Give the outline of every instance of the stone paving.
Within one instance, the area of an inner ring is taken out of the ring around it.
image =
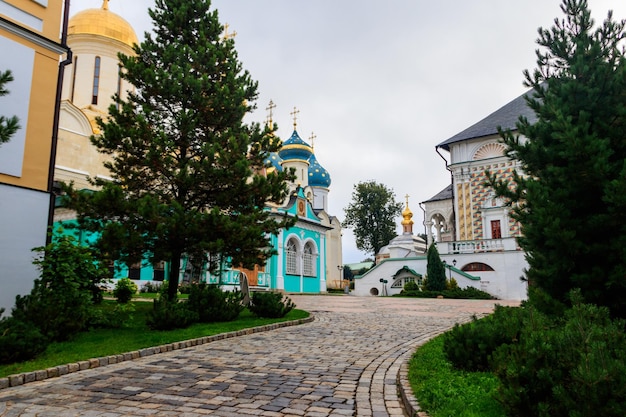
[[[69,374],[54,378],[0,390],[0,416],[47,417],[73,416],[96,417],[143,416],[171,416],[194,417],[207,415],[224,416],[367,416],[376,417],[405,415],[398,393],[397,379],[400,368],[420,344],[460,322],[491,312],[495,302],[479,300],[406,299],[385,297],[321,296],[290,295],[299,308],[311,311],[315,318],[311,323],[241,336]],[[499,304],[515,305],[498,300]]]

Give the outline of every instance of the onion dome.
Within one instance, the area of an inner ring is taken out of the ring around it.
[[[288,140],[283,143],[283,146],[279,152],[279,157],[284,161],[296,160],[300,160],[304,162],[307,162],[313,153],[311,146],[301,139],[296,131],[294,130],[293,134]]]
[[[112,39],[123,43],[131,47],[135,44],[139,43],[135,32],[131,25],[124,19],[118,15],[108,10],[108,0],[104,0],[101,9],[90,9],[84,10],[76,14],[69,20],[68,29],[68,34],[73,35],[78,34],[97,35]]]
[[[323,187],[328,188],[331,183],[331,179],[329,174],[327,170],[320,165],[316,158],[314,154],[312,154],[309,160],[309,164],[308,176],[309,174],[308,184],[313,187]]]
[[[408,194],[406,197],[406,206],[402,213],[403,221],[402,219],[401,223],[403,227],[403,233],[412,233],[412,226],[414,223],[412,219],[413,215],[413,214],[409,207],[408,198]]]
[[[277,152],[273,152],[268,155],[268,156],[264,161],[266,165],[271,163],[271,167],[268,168],[268,172],[270,172],[274,170],[280,172],[282,171],[282,166],[281,164],[282,160],[279,156]]]

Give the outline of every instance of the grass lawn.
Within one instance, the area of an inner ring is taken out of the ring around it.
[[[46,369],[50,367],[105,356],[124,353],[144,348],[228,332],[279,322],[299,319],[308,317],[309,313],[302,310],[294,309],[282,319],[266,319],[258,318],[246,309],[242,312],[237,320],[230,322],[203,324],[199,323],[186,328],[169,331],[154,331],[147,328],[146,324],[146,316],[152,308],[152,302],[138,301],[133,303],[135,310],[132,321],[127,328],[115,329],[93,329],[78,335],[70,341],[52,343],[43,354],[32,360],[24,362],[5,365],[0,365],[0,378],[13,374]],[[104,301],[104,308],[114,305],[115,301]]]
[[[411,386],[421,408],[428,412],[431,417],[504,417],[505,413],[503,409],[493,396],[498,386],[498,379],[490,373],[470,372],[455,370],[445,356],[443,350],[443,337],[439,336],[419,348],[409,362],[409,371],[408,376]]]

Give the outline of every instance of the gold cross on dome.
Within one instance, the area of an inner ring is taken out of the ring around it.
[[[266,107],[266,109],[269,113],[268,118],[268,124],[271,125],[272,125],[273,119],[273,109],[277,107],[276,106],[273,102],[274,101],[270,99],[270,101],[268,107]]]
[[[226,40],[236,37],[237,33],[236,31],[231,32],[233,33],[228,33],[229,24],[225,22],[224,27],[224,32],[223,39]]]
[[[410,196],[407,194],[405,196],[406,200],[406,204],[407,208],[409,204],[408,201],[408,200]]]
[[[297,113],[298,115],[300,111],[296,109],[295,105],[294,107],[294,109],[290,114],[292,117],[293,115],[293,120],[294,130],[296,130],[297,122]]]
[[[103,1],[102,10],[108,10],[109,8],[108,6],[109,0],[105,0]]]
[[[310,138],[309,138],[311,145],[312,148],[314,148],[314,140],[316,139],[316,135],[312,131]]]

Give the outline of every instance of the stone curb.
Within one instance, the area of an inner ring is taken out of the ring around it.
[[[409,417],[430,417],[427,413],[421,410],[417,400],[413,394],[408,378],[408,361],[401,364],[397,377],[397,383],[403,407]]]
[[[225,333],[177,342],[154,347],[146,348],[126,353],[91,359],[74,363],[61,365],[42,370],[10,375],[9,376],[0,378],[0,390],[12,387],[20,386],[29,383],[44,380],[76,372],[140,358],[157,354],[209,343],[216,341],[245,335],[274,330],[280,328],[303,324],[312,322],[316,317],[312,314],[309,317],[301,319],[276,323]]]

